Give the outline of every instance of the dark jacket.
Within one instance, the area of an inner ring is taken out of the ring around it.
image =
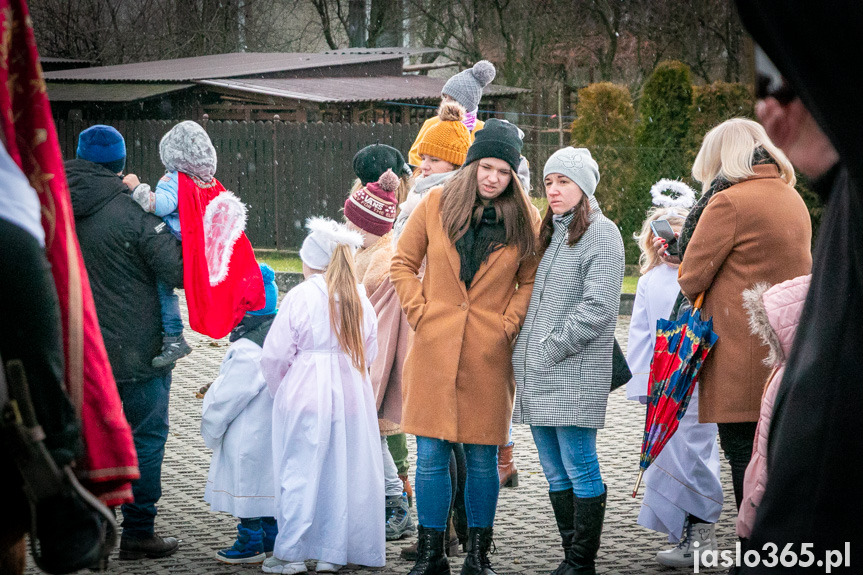
[[[840,162],[813,185],[826,204],[814,254],[811,286],[775,405],[768,450],[768,480],[750,540],[751,550],[772,542],[781,551],[787,543],[799,554],[803,543],[811,543],[815,560],[824,558],[825,549],[845,552],[846,541],[852,546],[849,567],[833,568],[834,573],[859,573],[863,536],[859,521],[863,514],[863,500],[859,490],[863,469],[863,436],[860,419],[863,412],[863,353],[861,349],[863,318],[863,140],[860,136],[863,126],[858,92],[850,79],[859,68],[859,31],[863,26],[863,4],[855,0],[825,2],[738,0],[738,7],[745,26],[788,80],[839,153]],[[765,567],[763,562],[757,567],[744,567],[742,573],[823,573],[823,567]]]
[[[160,303],[156,288],[157,280],[174,287],[183,287],[182,246],[161,219],[144,211],[132,200],[128,188],[119,177],[100,165],[77,159],[65,163],[79,241],[90,282],[100,326],[115,379],[119,382],[150,379],[167,373],[168,369],[156,369],[151,366],[152,358],[160,353],[162,338]]]

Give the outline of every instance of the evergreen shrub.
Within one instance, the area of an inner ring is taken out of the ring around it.
[[[589,148],[600,169],[600,180],[595,194],[605,215],[618,225],[625,240],[632,223],[626,221],[628,205],[632,196],[632,185],[635,175],[634,121],[635,115],[630,92],[625,86],[605,82],[589,85],[578,92],[577,117],[572,126],[572,146]]]

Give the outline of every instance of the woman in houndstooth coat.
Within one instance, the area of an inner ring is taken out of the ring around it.
[[[558,573],[594,573],[594,564],[599,545],[607,496],[596,453],[596,430],[603,427],[611,379],[614,332],[624,271],[623,241],[616,225],[603,215],[593,194],[599,179],[598,167],[587,149],[567,147],[557,151],[544,166],[544,179],[549,205],[540,233],[540,250],[544,248],[525,322],[512,353],[516,391],[513,422],[530,424],[544,472],[549,483],[549,493],[566,555]]]

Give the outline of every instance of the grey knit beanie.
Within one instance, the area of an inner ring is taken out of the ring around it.
[[[598,165],[586,148],[565,147],[555,152],[546,162],[543,173],[543,178],[553,173],[561,174],[574,181],[587,196],[592,198],[600,178]]]
[[[172,172],[176,171],[192,175],[206,182],[212,180],[216,171],[217,163],[216,151],[206,131],[198,123],[191,121],[184,121],[174,126],[162,139],[160,143],[160,158],[167,171]]]
[[[476,112],[485,87],[494,79],[496,72],[494,65],[486,60],[481,60],[472,67],[453,76],[444,84],[441,94],[451,97],[464,107],[467,112]]]

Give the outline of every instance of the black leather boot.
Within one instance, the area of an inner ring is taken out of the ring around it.
[[[418,531],[417,554],[416,561],[414,566],[408,575],[450,575],[450,569],[448,561],[444,553],[444,544],[445,532],[431,529],[419,526]]]
[[[179,546],[179,541],[173,537],[169,537],[163,538],[156,535],[152,535],[141,539],[122,536],[120,545],[119,560],[131,560],[147,558],[160,558],[169,556],[176,552]]]
[[[492,569],[490,561],[488,558],[488,552],[492,543],[493,528],[489,527],[485,528],[469,527],[468,532],[468,544],[467,555],[461,571],[461,575],[497,575]]]
[[[600,496],[589,498],[583,498],[575,497],[575,519],[574,523],[575,531],[570,552],[571,557],[568,562],[572,569],[568,575],[595,575],[595,559],[599,548],[606,506],[607,490]]]
[[[561,536],[563,550],[565,555],[564,559],[556,569],[550,575],[571,575],[571,569],[570,562],[572,558],[571,548],[575,534],[575,497],[573,491],[571,489],[563,491],[548,492],[554,513],[558,529]]]

